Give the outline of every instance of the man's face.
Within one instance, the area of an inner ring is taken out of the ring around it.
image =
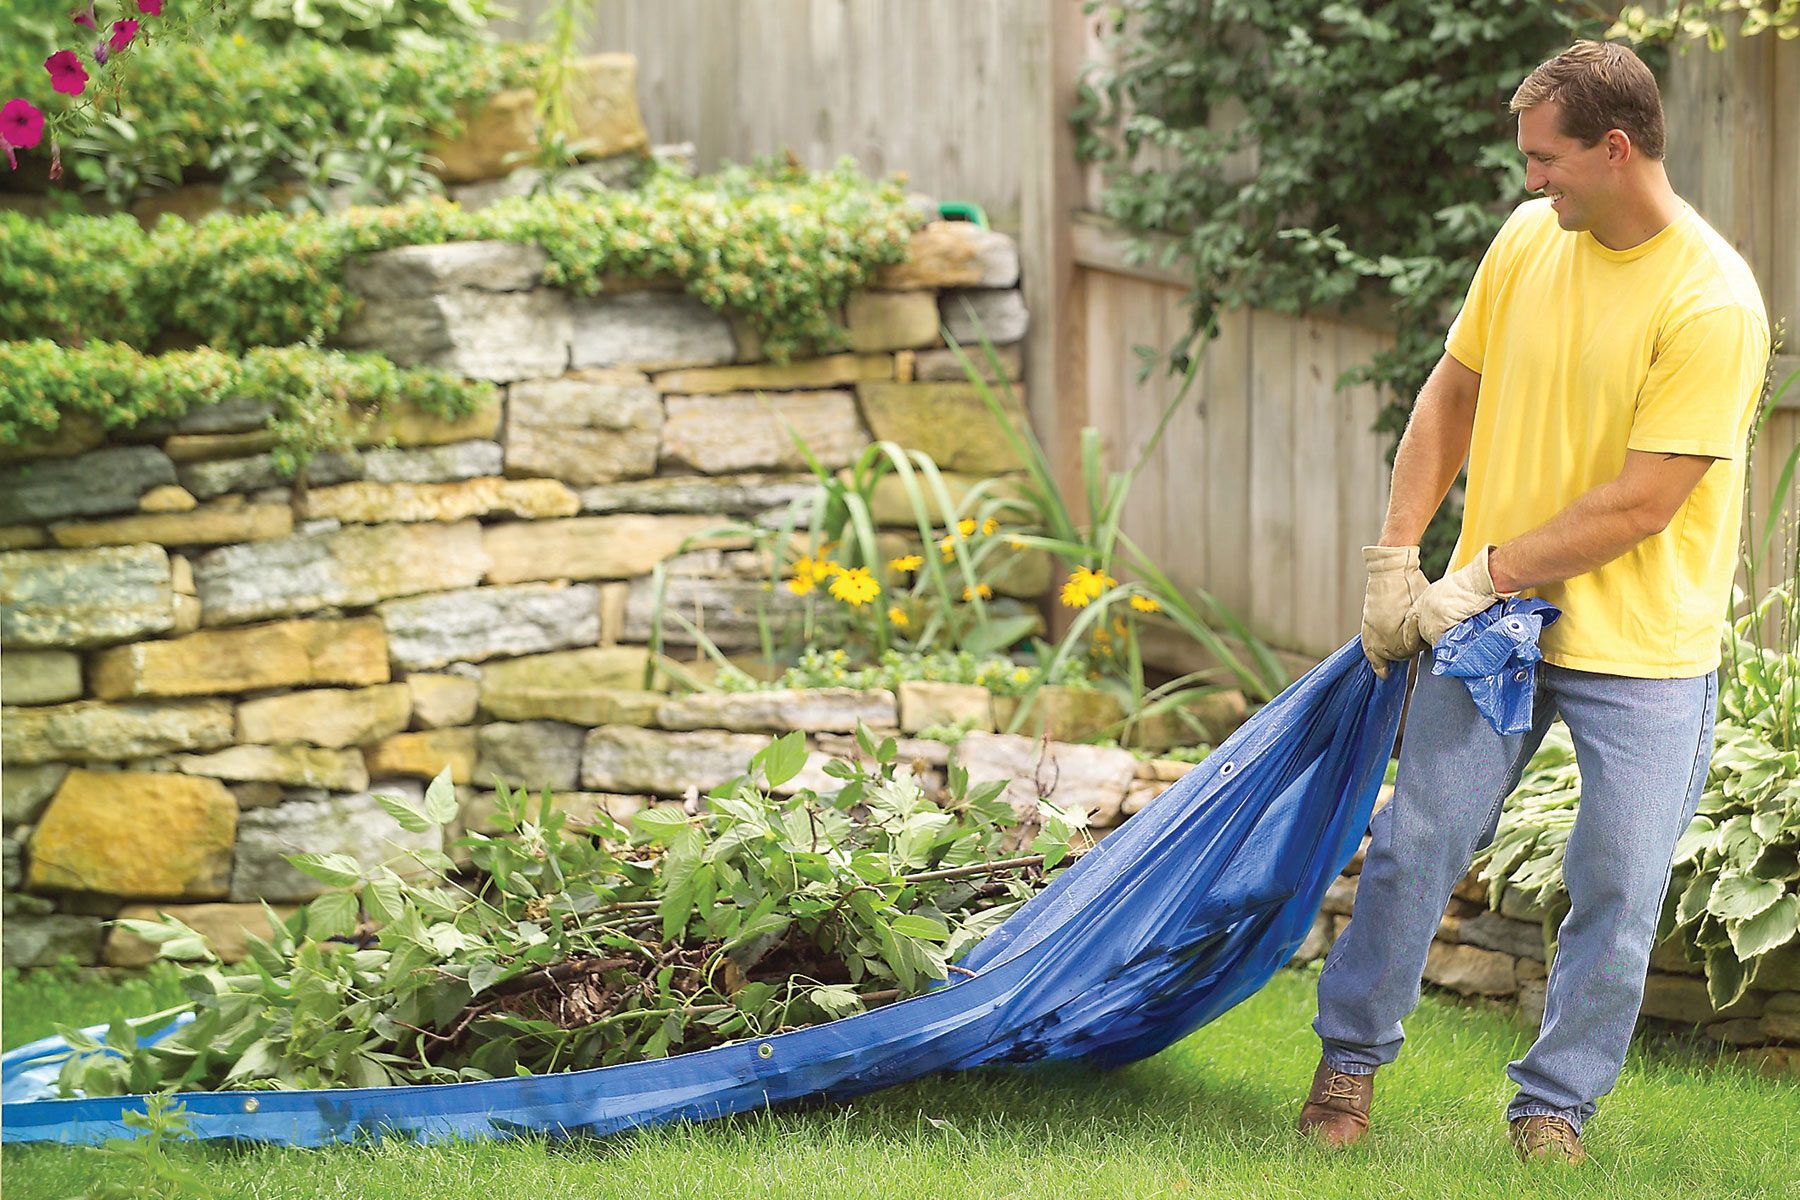
[[[1609,140],[1604,138],[1591,147],[1561,133],[1561,107],[1554,101],[1522,110],[1518,115],[1518,146],[1526,161],[1526,185],[1529,191],[1550,195],[1561,228],[1572,231],[1590,229],[1611,204],[1617,181]]]

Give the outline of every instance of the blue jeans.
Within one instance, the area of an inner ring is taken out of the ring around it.
[[[1711,759],[1717,676],[1643,680],[1539,664],[1531,731],[1501,737],[1480,716],[1459,679],[1431,675],[1426,657],[1411,696],[1393,800],[1375,817],[1351,921],[1328,955],[1319,981],[1317,1031],[1327,1064],[1347,1074],[1368,1074],[1397,1058],[1403,1039],[1401,1020],[1417,1005],[1427,953],[1453,888],[1466,872],[1474,853],[1493,838],[1502,806],[1557,715],[1571,730],[1581,782],[1581,798],[1563,869],[1572,907],[1560,926],[1540,1034],[1525,1056],[1507,1067],[1518,1088],[1506,1116],[1556,1115],[1579,1129],[1617,1079],[1634,1028],[1676,841],[1695,813]]]

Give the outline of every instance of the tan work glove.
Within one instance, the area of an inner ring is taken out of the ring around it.
[[[1365,655],[1377,675],[1385,680],[1389,661],[1407,661],[1425,647],[1418,636],[1412,615],[1413,606],[1429,589],[1429,579],[1420,571],[1419,547],[1364,546],[1362,550],[1368,575],[1363,611],[1361,634]]]
[[[1491,578],[1489,556],[1493,545],[1483,547],[1471,562],[1430,585],[1415,604],[1413,614],[1418,634],[1427,644],[1435,646],[1448,630],[1463,620],[1485,610],[1500,599],[1515,597],[1519,592],[1496,592]]]

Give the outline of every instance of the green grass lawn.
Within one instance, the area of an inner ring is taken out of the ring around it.
[[[1363,1145],[1338,1155],[1298,1140],[1291,1129],[1318,1053],[1311,1029],[1314,974],[1283,971],[1264,991],[1218,1021],[1154,1058],[1109,1073],[1071,1066],[987,1070],[919,1081],[840,1106],[770,1112],[607,1139],[307,1150],[176,1148],[172,1157],[230,1197],[510,1198],[619,1197],[1103,1197],[1630,1197],[1634,1199],[1800,1196],[1800,1085],[1760,1078],[1672,1044],[1641,1045],[1585,1138],[1593,1159],[1584,1168],[1518,1165],[1508,1149],[1500,1108],[1511,1092],[1503,1066],[1526,1046],[1530,1032],[1502,1010],[1428,997],[1409,1025],[1409,1051],[1379,1079],[1373,1133]],[[41,1035],[51,1019],[85,1023],[155,1009],[175,994],[167,979],[103,985],[53,975],[21,979],[7,975],[3,1033],[8,1047]],[[192,1195],[192,1188],[160,1184],[135,1160],[98,1150],[20,1147],[0,1155],[7,1200],[98,1195]]]

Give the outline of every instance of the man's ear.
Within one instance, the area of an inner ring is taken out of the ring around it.
[[[1628,134],[1620,128],[1608,130],[1603,139],[1606,145],[1609,163],[1623,165],[1634,157],[1635,149]]]

